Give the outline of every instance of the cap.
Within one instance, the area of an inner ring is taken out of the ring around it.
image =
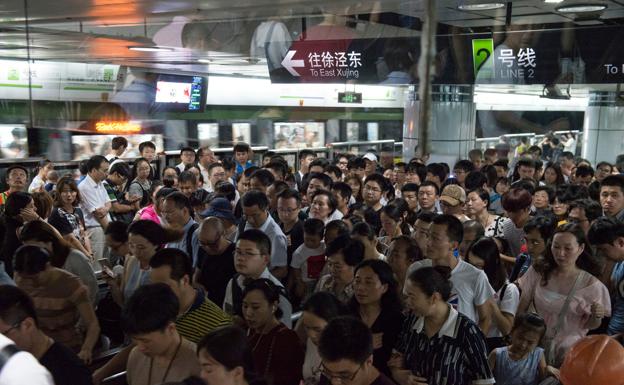
[[[377,162],[378,160],[376,155],[370,152],[367,152],[362,158],[370,161]]]
[[[448,204],[452,206],[456,206],[462,204],[466,202],[466,194],[464,189],[458,185],[447,185],[443,190],[440,197],[440,201],[443,201]]]
[[[221,197],[218,197],[210,201],[208,208],[201,213],[201,216],[205,218],[208,217],[215,217],[229,221],[235,224],[238,222],[237,218],[233,215],[231,203],[225,198]]]

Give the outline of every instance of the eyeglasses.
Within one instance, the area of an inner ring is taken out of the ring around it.
[[[13,330],[14,330],[20,327],[21,323],[25,320],[23,319],[15,323],[9,328],[3,331],[0,331],[1,334],[6,335]]]
[[[348,383],[354,380],[354,379],[362,368],[364,364],[361,364],[356,371],[352,374],[346,374],[334,375],[325,367],[323,363],[321,363],[317,370],[331,382],[333,379],[338,380],[342,383]]]
[[[298,210],[297,209],[289,208],[282,208],[278,207],[277,210],[278,212],[290,214],[291,214]]]
[[[367,185],[365,187],[364,185],[364,190],[367,191],[378,193],[380,193],[383,191],[377,188],[371,187]]]
[[[261,253],[252,253],[244,252],[238,249],[235,249],[235,253],[234,251],[235,256],[246,258],[262,255]]]

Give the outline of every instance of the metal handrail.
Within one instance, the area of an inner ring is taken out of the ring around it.
[[[332,147],[341,146],[354,146],[367,144],[371,145],[382,144],[386,144],[395,143],[395,141],[391,139],[387,140],[367,141],[361,141],[339,142],[334,142],[330,144]]]

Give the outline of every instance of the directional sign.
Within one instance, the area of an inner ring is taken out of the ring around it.
[[[287,54],[284,59],[281,63],[282,65],[291,75],[299,77],[300,75],[295,69],[295,67],[305,67],[304,61],[302,60],[293,60],[294,55],[296,54],[296,50],[290,50]]]

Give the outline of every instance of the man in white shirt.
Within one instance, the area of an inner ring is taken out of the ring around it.
[[[210,187],[209,191],[206,187],[203,188],[210,192],[213,192],[218,182],[222,181],[226,181],[226,173],[224,168],[222,164],[217,162],[210,164],[207,170],[208,175],[207,183]]]
[[[242,318],[242,293],[246,281],[264,278],[271,280],[276,286],[283,287],[282,283],[269,272],[268,268],[272,245],[271,241],[265,232],[257,229],[251,229],[243,232],[238,238],[234,255],[235,268],[238,273],[228,283],[226,290],[223,306],[224,311],[232,315],[237,316]],[[280,295],[279,307],[283,313],[280,319],[289,329],[292,325],[291,317],[292,311],[292,306],[285,296]]]
[[[95,259],[97,260],[104,257],[106,244],[104,231],[111,219],[109,213],[111,206],[111,201],[105,187],[102,183],[108,175],[109,163],[102,155],[97,155],[90,158],[87,163],[87,175],[83,181],[78,186],[80,194],[80,206],[84,214],[85,224]]]
[[[209,149],[209,147],[202,147],[197,150],[197,163],[204,181],[204,189],[209,192],[213,191],[215,184],[209,183],[209,166],[217,161],[212,150]]]
[[[107,162],[112,162],[117,159],[121,157],[125,152],[128,146],[128,142],[126,138],[121,136],[113,138],[111,142],[111,152],[106,156]]]
[[[295,176],[296,183],[298,191],[301,191],[303,178],[309,171],[309,166],[312,161],[318,156],[313,151],[304,149],[299,152],[299,169]]]
[[[489,331],[491,320],[490,306],[487,301],[496,294],[490,285],[484,272],[458,258],[458,249],[463,237],[463,225],[454,215],[440,215],[434,218],[429,230],[429,237],[427,251],[427,259],[413,263],[408,269],[407,278],[414,271],[420,268],[428,266],[447,266],[451,268],[451,280],[453,287],[451,297],[448,302],[455,308],[479,325],[484,334]]]
[[[12,341],[0,332],[0,351],[3,357],[9,356],[5,362],[0,361],[0,385],[53,385],[54,383],[50,374],[30,353],[24,352],[16,348]]]
[[[195,164],[196,156],[195,151],[190,147],[185,147],[180,150],[180,154],[181,162],[180,164],[176,165],[176,168],[181,172],[185,171],[186,167],[190,166],[194,164]]]
[[[244,230],[256,229],[261,231],[269,237],[271,243],[270,264],[271,274],[280,279],[284,278],[287,274],[287,246],[288,244],[287,239],[281,228],[268,212],[269,206],[268,197],[263,192],[253,190],[246,193],[241,199],[243,213],[246,219]]]

